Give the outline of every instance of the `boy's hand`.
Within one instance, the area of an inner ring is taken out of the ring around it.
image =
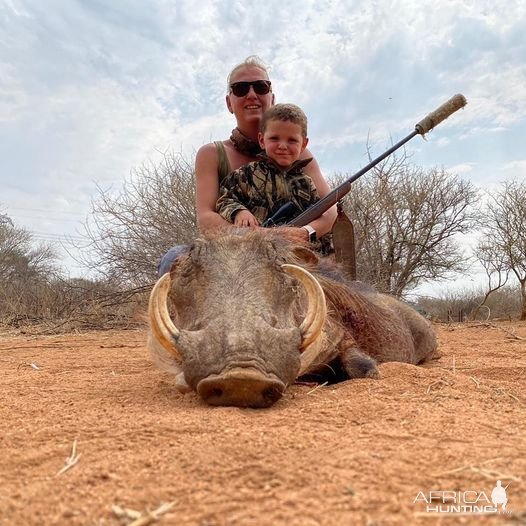
[[[255,227],[259,226],[259,222],[253,214],[247,210],[241,210],[235,215],[234,222],[235,225],[241,227]]]

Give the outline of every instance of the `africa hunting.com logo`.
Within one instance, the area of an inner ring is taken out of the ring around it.
[[[503,486],[499,479],[489,496],[485,491],[478,491],[474,490],[460,491],[431,490],[427,492],[419,491],[413,502],[415,504],[425,504],[425,509],[426,513],[439,514],[510,514],[510,511],[506,509],[508,502],[506,491],[509,485]]]

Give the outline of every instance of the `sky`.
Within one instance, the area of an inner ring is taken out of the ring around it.
[[[157,0],[0,0],[0,211],[34,234],[34,239],[56,243],[63,256],[62,263],[72,276],[86,273],[61,247],[73,249],[70,243],[79,236],[98,188],[120,190],[135,168],[171,150],[192,158],[198,148],[209,141],[228,138],[235,123],[225,106],[226,78],[231,68],[254,53],[268,65],[277,102],[292,102],[302,106],[309,119],[309,145],[327,178],[336,173],[352,174],[367,163],[367,143],[374,157],[411,132],[418,121],[456,93],[464,94],[469,104],[423,138],[417,136],[405,146],[413,162],[424,167],[440,166],[471,181],[480,188],[491,190],[503,181],[526,176],[526,1],[497,2],[482,0],[316,0],[217,1]],[[444,283],[424,289],[430,294],[444,289]],[[461,282],[473,280],[476,269]]]

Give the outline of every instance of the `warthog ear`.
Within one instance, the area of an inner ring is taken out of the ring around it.
[[[169,273],[170,273],[170,277],[172,278],[177,274],[180,272],[183,267],[188,261],[190,256],[187,254],[183,254],[185,255],[178,256],[171,265]]]
[[[302,264],[316,266],[319,262],[319,258],[313,251],[306,247],[299,246],[295,246],[292,250],[293,254],[297,258],[299,263]]]

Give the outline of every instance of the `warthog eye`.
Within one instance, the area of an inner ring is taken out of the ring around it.
[[[189,328],[189,330],[194,331],[202,330],[204,326],[203,322],[200,320],[196,320]]]
[[[270,315],[269,318],[268,322],[270,326],[275,327],[277,326],[278,320],[277,316],[273,315]]]

